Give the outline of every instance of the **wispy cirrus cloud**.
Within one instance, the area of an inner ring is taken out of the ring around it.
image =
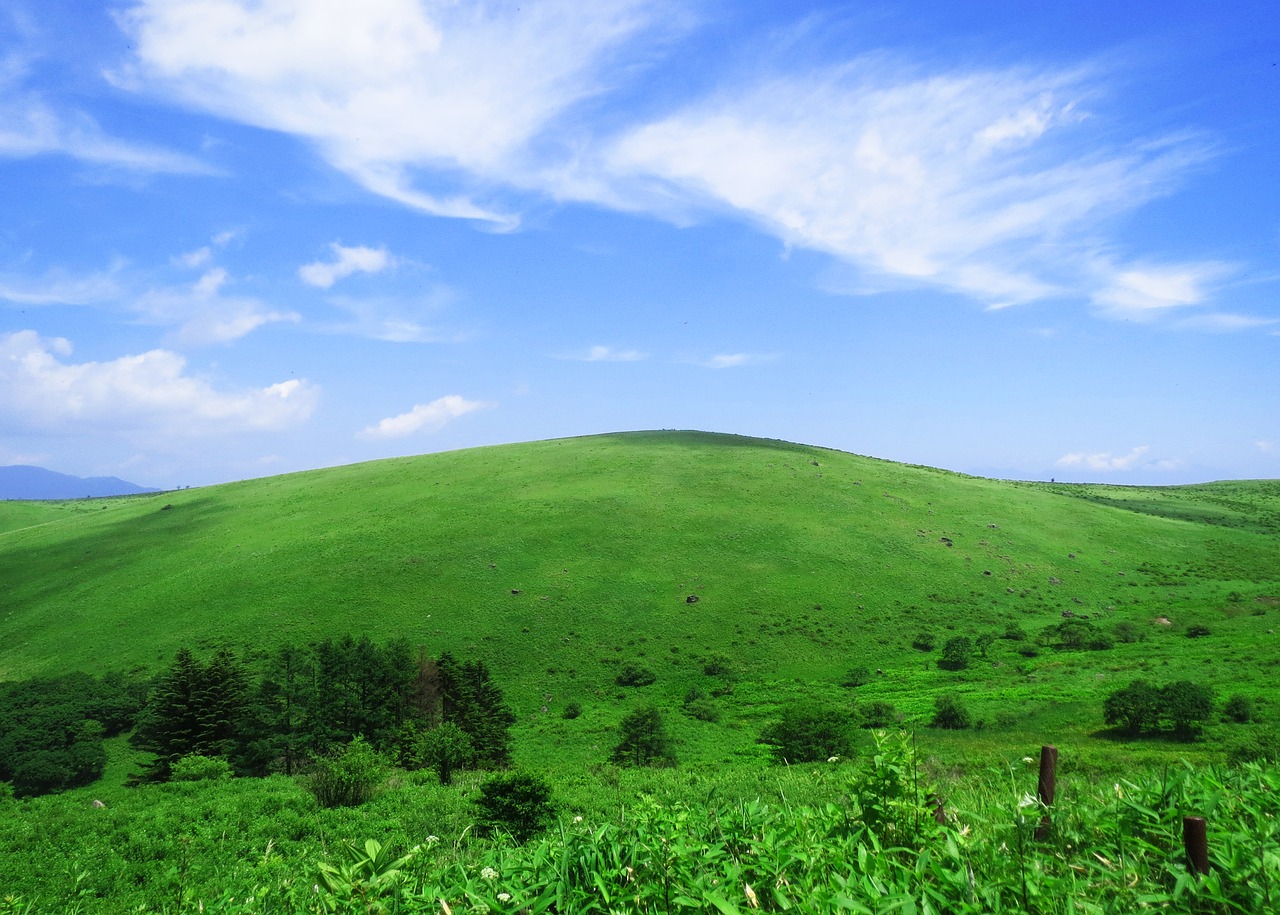
[[[1019,69],[960,71],[921,77],[879,55],[836,68],[761,80],[694,102],[674,114],[628,131],[608,150],[605,168],[627,178],[637,207],[652,193],[663,207],[672,196],[751,220],[790,245],[824,251],[860,268],[869,278],[906,279],[964,294],[999,307],[1079,290],[1087,264],[1083,240],[1103,217],[1132,209],[1171,187],[1181,171],[1207,154],[1203,144],[1184,139],[1085,150],[1086,102],[1097,93],[1101,74]]]
[[[632,362],[641,361],[649,358],[649,354],[633,349],[621,349],[606,345],[594,345],[583,351],[574,352],[561,357],[570,360],[588,362]]]
[[[108,269],[83,275],[74,275],[60,269],[51,270],[38,277],[0,274],[0,299],[21,305],[34,306],[63,304],[74,305],[91,305],[114,300],[123,293],[119,275],[123,265],[118,264]]]
[[[1109,248],[1108,218],[1128,213],[1171,190],[1215,152],[1209,139],[1186,132],[1146,137],[1127,129],[1119,104],[1108,108],[1112,74],[1103,65],[945,66],[901,52],[866,53],[783,73],[762,57],[757,66],[724,73],[717,90],[640,109],[608,107],[611,91],[634,92],[649,64],[672,50],[663,43],[689,29],[689,5],[669,0],[556,0],[476,6],[383,0],[352,6],[336,0],[139,0],[118,18],[134,41],[135,57],[113,73],[116,84],[167,96],[191,108],[302,138],[328,162],[371,192],[431,215],[478,220],[500,230],[517,226],[523,195],[536,194],[687,221],[726,215],[752,223],[792,247],[824,252],[858,273],[848,289],[871,293],[906,285],[944,290],[997,309],[1060,296],[1093,303],[1098,314],[1154,317],[1179,303],[1173,268],[1116,266],[1101,270],[1091,252]],[[336,283],[338,264],[307,265],[317,286]],[[1212,276],[1191,277],[1201,291],[1212,288]]]
[[[175,342],[191,345],[206,345],[232,342],[267,324],[281,322],[298,323],[302,316],[295,311],[273,309],[252,296],[225,295],[223,288],[230,279],[228,270],[215,266],[204,272],[195,283],[183,286],[170,286],[152,289],[133,300],[132,309],[152,323],[177,326]]]
[[[70,362],[73,346],[66,338],[45,338],[29,330],[0,335],[0,415],[9,427],[29,431],[87,431],[134,432],[198,437],[233,432],[278,430],[302,422],[312,414],[320,389],[304,380],[292,379],[257,389],[226,391],[188,372],[185,358],[171,351],[158,349],[105,361]]]
[[[384,248],[372,248],[364,246],[345,247],[336,241],[328,245],[333,255],[330,261],[317,261],[301,266],[298,270],[298,275],[305,284],[322,288],[331,288],[337,281],[358,273],[378,273],[393,265],[395,261]]]
[[[1233,266],[1217,262],[1202,262],[1170,265],[1139,265],[1105,268],[1110,275],[1106,286],[1094,294],[1093,302],[1105,316],[1127,319],[1148,320],[1177,309],[1204,304],[1209,298],[1215,286],[1233,272]]]
[[[699,360],[695,363],[708,368],[717,369],[734,368],[765,363],[773,361],[778,357],[773,354],[743,353],[715,354],[707,359]]]
[[[412,409],[404,413],[383,419],[361,431],[359,437],[370,439],[389,439],[400,438],[424,431],[437,431],[452,421],[475,411],[496,407],[495,403],[469,400],[459,395],[447,395],[427,403],[415,405]]]
[[[155,89],[198,109],[308,139],[328,162],[373,192],[430,214],[487,221],[500,228],[512,228],[517,217],[472,201],[464,187],[444,194],[418,186],[416,170],[459,170],[474,175],[497,177],[569,106],[602,90],[605,58],[641,31],[654,25],[664,5],[640,0],[598,0],[587,5],[571,0],[483,5],[425,4],[411,0],[375,0],[355,6],[338,0],[265,0],[252,4],[228,0],[203,0],[199,3],[143,0],[119,16],[136,45],[136,62],[114,74],[118,84]]]

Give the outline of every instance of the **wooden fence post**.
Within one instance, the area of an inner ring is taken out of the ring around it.
[[[929,796],[929,804],[932,810],[935,821],[938,825],[946,825],[946,816],[944,800],[940,794],[934,794]]]
[[[1207,824],[1204,817],[1183,817],[1183,833],[1184,845],[1190,869],[1194,874],[1207,875],[1210,869],[1208,853],[1207,836]]]
[[[1056,767],[1058,756],[1058,749],[1051,745],[1044,745],[1041,749],[1037,795],[1039,801],[1046,809],[1041,821],[1035,832],[1035,839],[1040,840],[1048,839],[1051,831],[1051,818],[1048,810],[1053,804],[1056,788]]]

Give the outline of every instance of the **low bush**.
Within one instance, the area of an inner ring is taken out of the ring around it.
[[[551,801],[552,791],[550,784],[539,776],[526,773],[505,773],[490,779],[483,784],[475,801],[480,822],[487,830],[506,832],[515,840],[522,843],[546,828],[554,816],[554,808]]]
[[[335,753],[317,759],[308,783],[309,788],[322,808],[358,806],[372,798],[385,777],[385,765],[374,749],[361,737],[356,737],[347,745]]]

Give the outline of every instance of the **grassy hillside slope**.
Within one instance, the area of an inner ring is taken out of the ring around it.
[[[1267,695],[1280,651],[1274,630],[1280,610],[1280,482],[1227,483],[1165,490],[998,482],[793,444],[703,433],[650,432],[539,442],[383,461],[173,493],[39,506],[0,502],[0,679],[71,670],[157,669],[179,648],[228,644],[246,654],[277,643],[352,633],[406,637],[429,648],[487,660],[520,718],[517,755],[528,761],[592,762],[605,758],[613,724],[638,701],[667,705],[688,761],[759,754],[753,738],[781,700],[801,694],[848,700],[838,680],[853,665],[881,671],[858,697],[888,699],[910,716],[924,717],[941,691],[959,693],[979,715],[1029,739],[1097,729],[1101,696],[1139,674],[1161,682],[1189,676],[1228,691]],[[1133,621],[1147,639],[1103,652],[1048,652],[1026,659],[1002,640],[971,670],[948,673],[910,645],[918,631],[972,636],[1018,624],[1030,633],[1061,621],[1066,611],[1101,624]],[[717,657],[737,675],[718,724],[676,714],[687,689],[724,686],[703,671]],[[633,690],[613,684],[617,670],[628,662],[653,669],[657,683]],[[586,714],[570,722],[558,714],[569,701],[581,702]],[[1186,638],[1191,625],[1207,626],[1210,637]]]

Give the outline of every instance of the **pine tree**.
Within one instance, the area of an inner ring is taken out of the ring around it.
[[[201,720],[201,698],[206,686],[204,667],[186,647],[178,651],[173,665],[156,679],[148,702],[140,717],[132,742],[141,749],[155,753],[155,760],[146,767],[143,778],[147,780],[167,780],[173,762],[185,755],[196,751],[202,742],[204,732]]]

